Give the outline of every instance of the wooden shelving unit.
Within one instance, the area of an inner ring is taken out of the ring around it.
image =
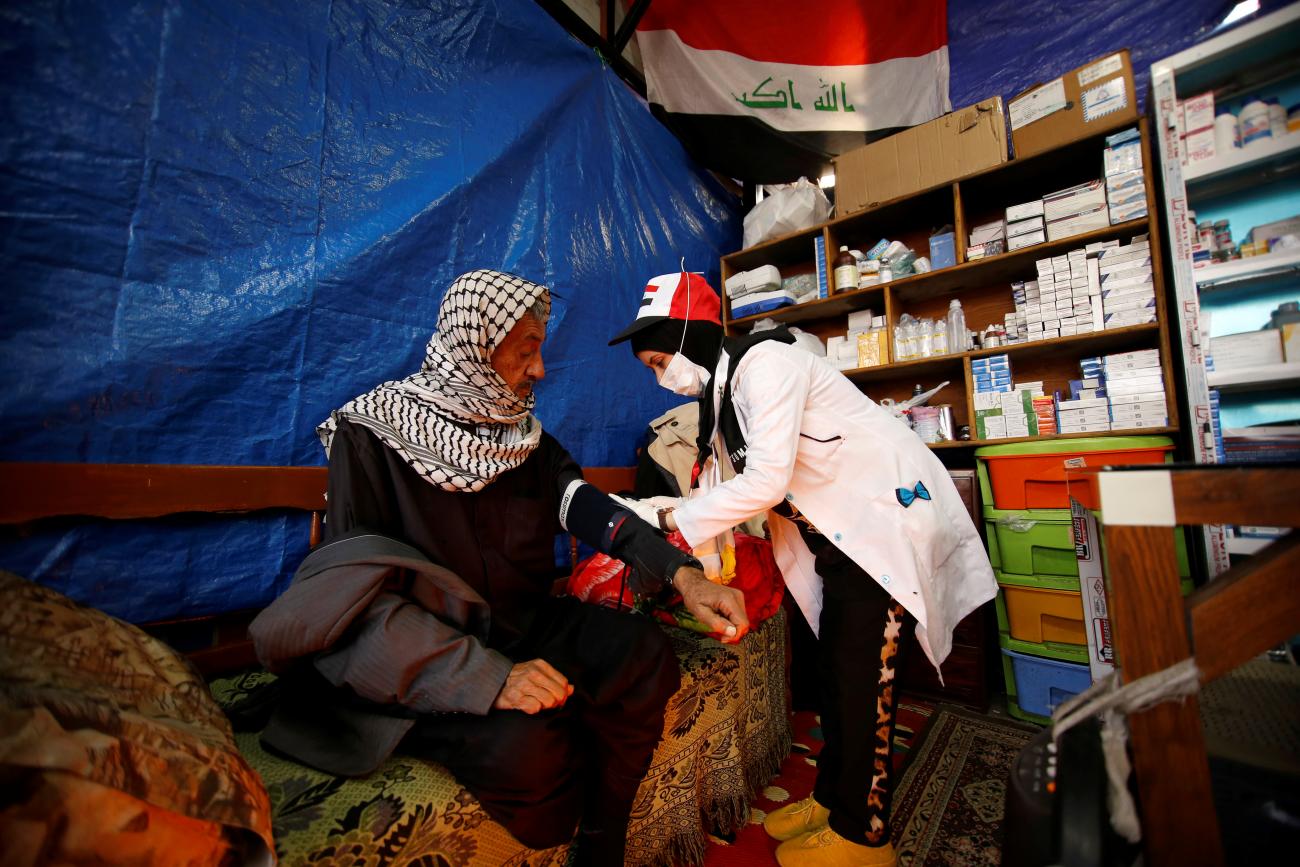
[[[911,360],[845,371],[846,376],[875,399],[906,400],[917,383],[928,389],[946,380],[948,384],[930,403],[952,405],[958,423],[975,428],[971,359],[1006,353],[1017,381],[1043,380],[1046,391],[1068,391],[1068,380],[1077,378],[1080,358],[1124,351],[1159,348],[1164,370],[1169,427],[1111,432],[1116,435],[1172,433],[1178,425],[1163,274],[1163,250],[1157,232],[1158,201],[1154,185],[1155,164],[1145,119],[1140,121],[1147,178],[1148,217],[978,260],[966,261],[965,241],[970,227],[1001,217],[1007,206],[1100,177],[1105,133],[981,172],[722,257],[722,279],[762,265],[776,265],[783,277],[815,272],[814,239],[821,236],[830,258],[841,244],[865,250],[881,238],[903,241],[920,255],[929,255],[929,234],[946,224],[956,227],[957,265],[748,317],[731,319],[729,299],[723,298],[724,323],[729,333],[745,333],[758,320],[771,318],[825,338],[846,333],[849,312],[867,309],[887,317],[890,357],[894,357],[893,328],[903,314],[941,319],[952,297],[961,300],[969,328],[980,329],[1014,310],[1011,282],[1036,279],[1035,260],[1063,254],[1095,242],[1150,234],[1157,301],[1156,323]],[[1021,438],[936,443],[931,448],[946,450],[1021,442]],[[1030,439],[1065,439],[1098,434],[1057,434]]]

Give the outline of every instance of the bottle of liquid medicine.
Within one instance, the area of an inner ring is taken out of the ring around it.
[[[834,288],[836,293],[857,290],[860,277],[856,259],[848,250],[847,246],[840,246],[839,251],[834,260]]]
[[[966,322],[960,300],[952,298],[946,319],[947,344],[948,352],[959,352],[968,350]]]

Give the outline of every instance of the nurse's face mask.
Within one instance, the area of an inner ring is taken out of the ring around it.
[[[710,375],[709,371],[691,361],[679,350],[664,368],[658,379],[659,385],[676,394],[693,397],[699,396]]]

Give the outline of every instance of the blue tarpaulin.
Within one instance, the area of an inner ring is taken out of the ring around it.
[[[646,421],[677,400],[658,388],[625,350],[604,344],[634,313],[645,278],[685,265],[717,281],[719,256],[739,246],[738,202],[692,162],[632,91],[530,0],[401,3],[378,0],[89,0],[75,4],[14,0],[0,7],[0,160],[0,261],[8,288],[0,321],[0,460],[279,465],[320,464],[324,457],[312,430],[330,410],[379,382],[417,369],[445,286],[460,272],[486,266],[550,284],[555,300],[537,414],[582,463],[627,465]],[[189,517],[149,522],[60,524],[0,540],[0,564],[120,616],[140,620],[265,604],[283,586],[307,548],[302,518],[269,516],[240,521]],[[953,105],[1016,92],[1120,47],[1131,46],[1140,79],[1152,59],[1182,49],[1227,4],[1197,0],[1144,3],[952,2],[949,7]]]
[[[1141,3],[1124,0],[1076,0],[1067,4],[1045,0],[949,0],[950,95],[953,107],[962,107],[999,94],[1006,101],[1038,83],[1043,83],[1122,48],[1130,49],[1139,105],[1144,107],[1151,63],[1175,53],[1203,37],[1221,20],[1233,4],[1224,0],[1150,0]]]
[[[621,347],[605,342],[634,316],[646,278],[685,265],[717,281],[720,255],[739,246],[738,201],[694,165],[632,90],[530,0],[483,3],[277,0],[102,2],[14,2],[0,8],[1,154],[0,258],[9,288],[0,333],[2,460],[260,465],[322,464],[324,456],[313,429],[331,410],[373,385],[417,370],[445,287],[461,272],[484,266],[548,283],[555,297],[537,414],[582,463],[628,465],[645,422],[676,401]],[[307,549],[304,521],[273,515],[248,521],[186,519],[44,528],[31,538],[5,538],[0,565],[128,619],[140,620],[265,604],[282,587]]]

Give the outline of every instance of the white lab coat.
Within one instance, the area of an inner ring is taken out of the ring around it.
[[[696,545],[787,499],[916,618],[918,642],[937,669],[951,649],[952,630],[961,619],[995,596],[997,587],[982,541],[945,467],[905,424],[870,399],[823,359],[792,345],[767,340],[746,352],[732,381],[734,405],[747,448],[744,472],[684,502],[673,515],[688,543]],[[814,558],[794,524],[769,511],[768,518],[775,556],[788,588],[815,632],[819,628],[823,583],[814,570]],[[902,507],[895,489],[913,488],[922,481],[933,499]],[[729,360],[724,352],[711,383],[716,412]],[[726,460],[716,429],[714,455]]]

